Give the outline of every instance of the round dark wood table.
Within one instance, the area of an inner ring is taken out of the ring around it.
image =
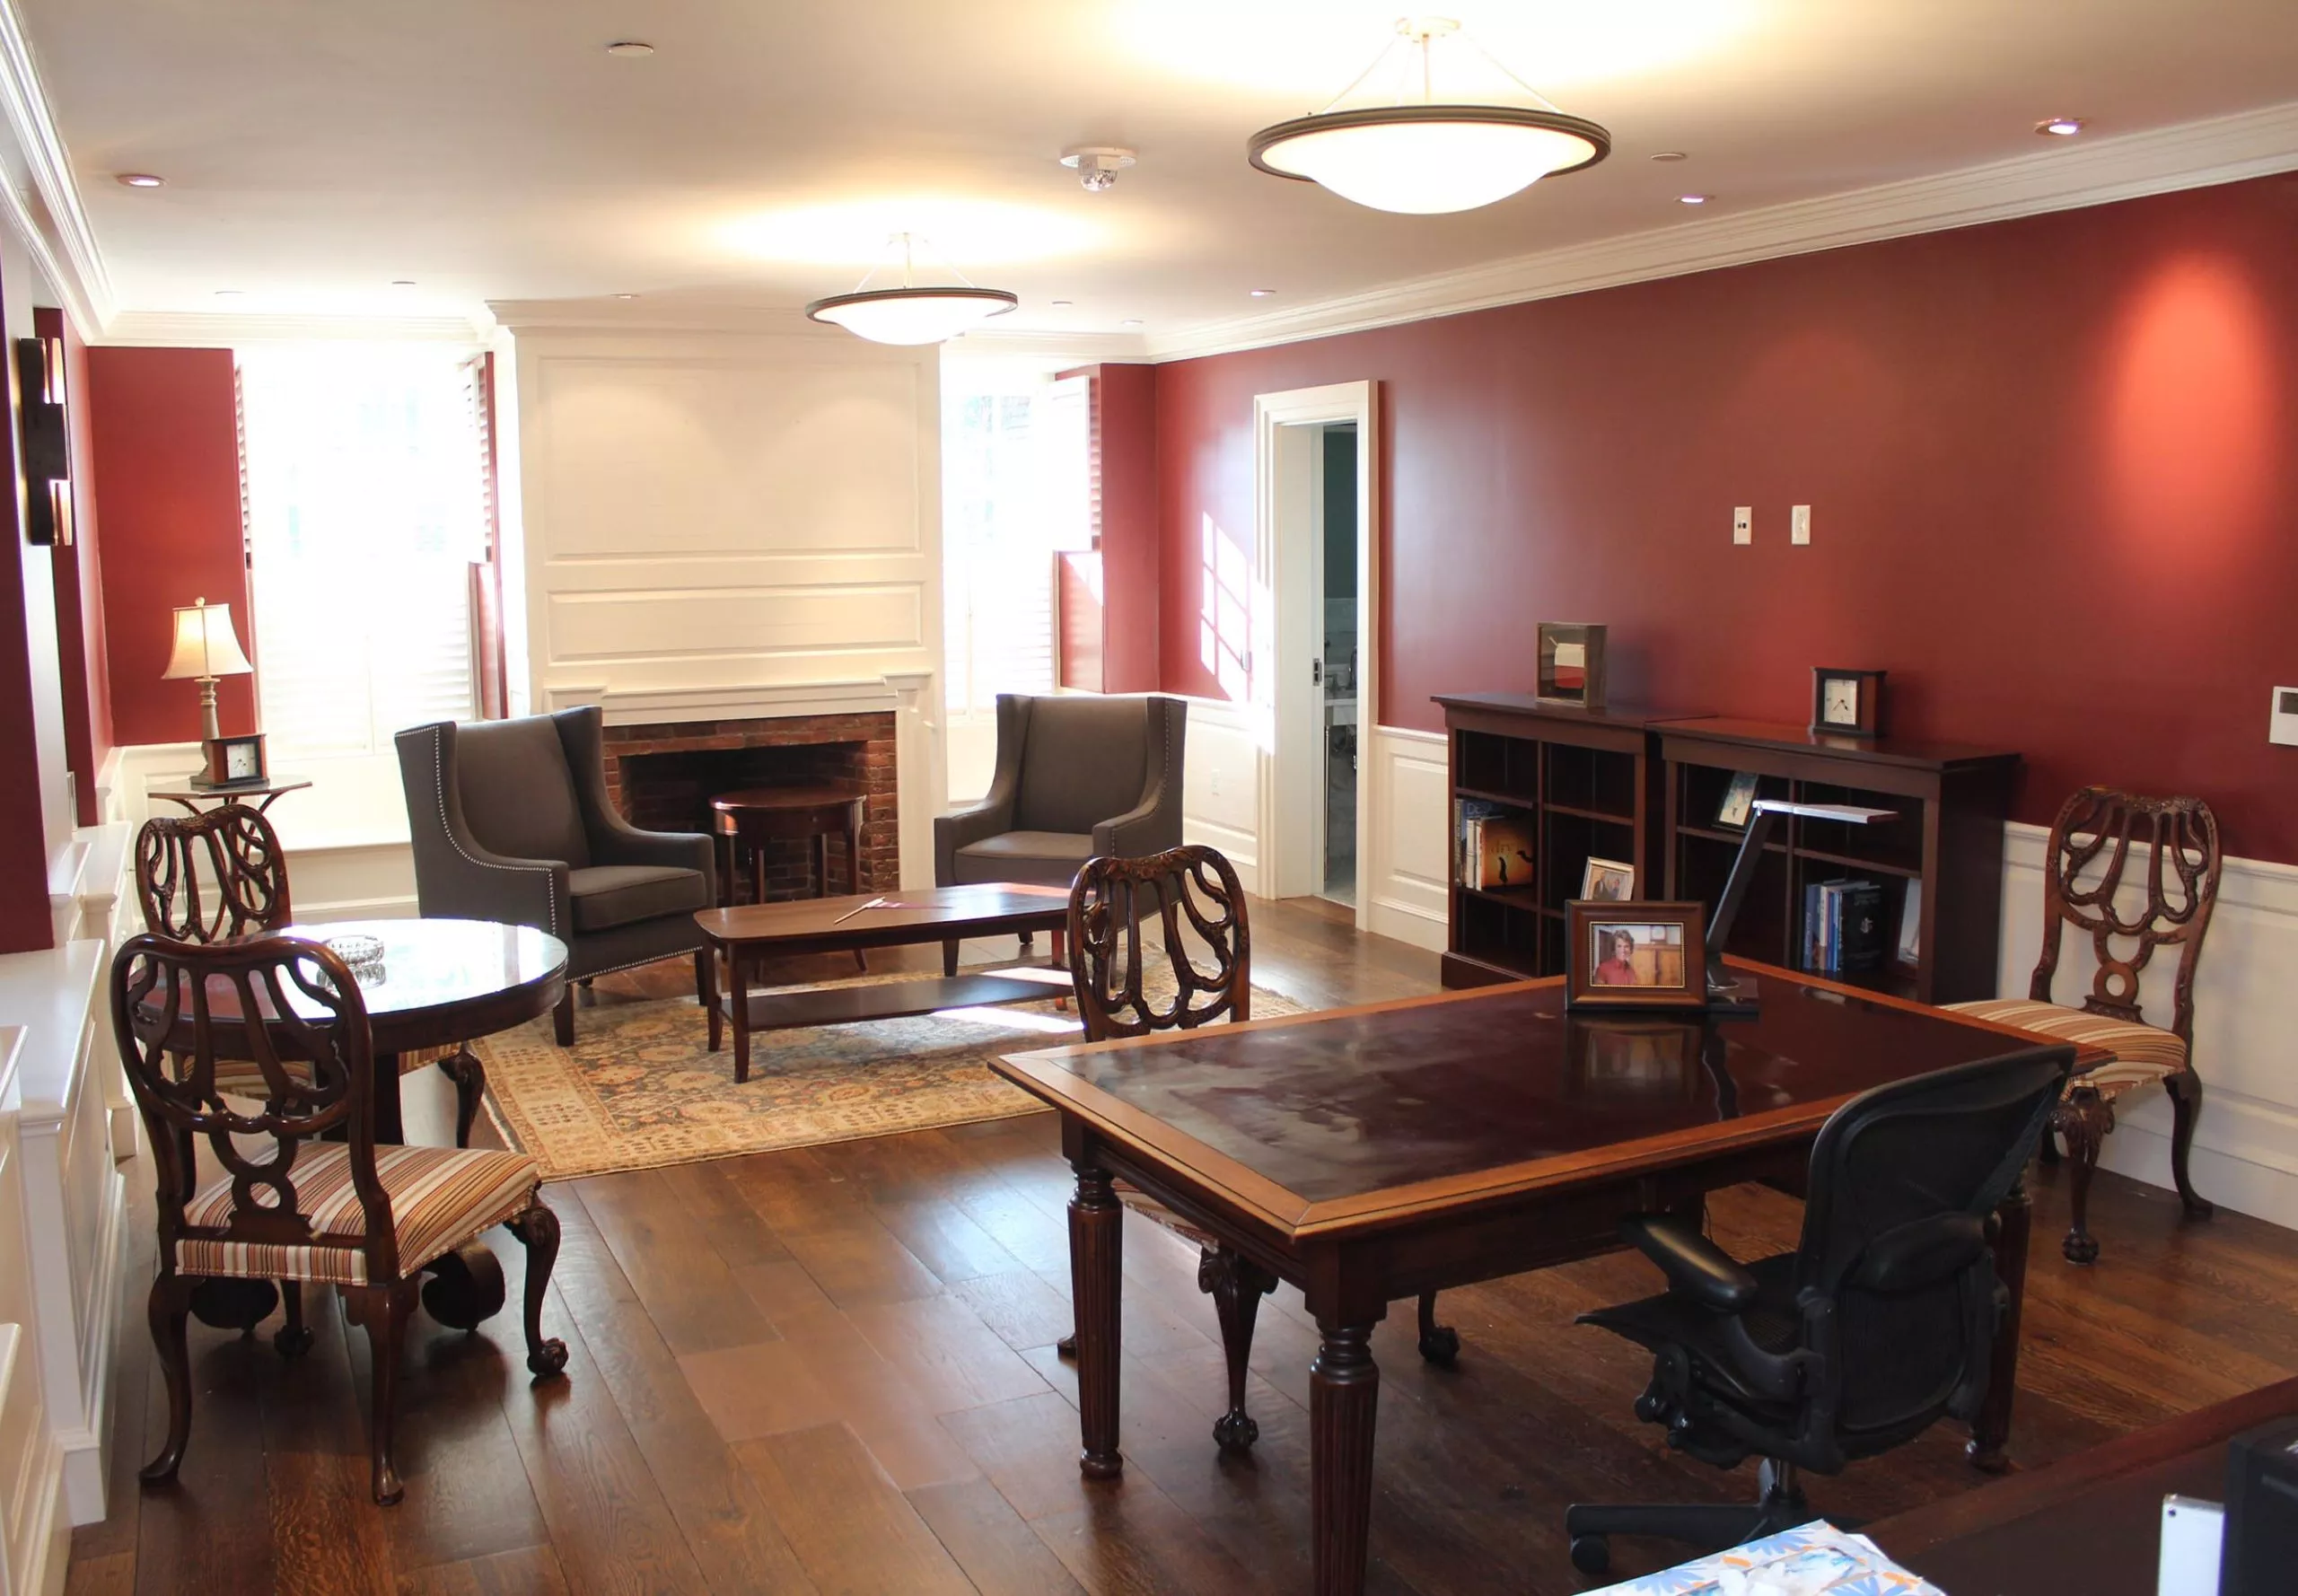
[[[845,841],[848,893],[861,894],[859,844],[867,795],[841,786],[814,785],[748,789],[720,794],[711,800],[715,831],[724,853],[720,907],[733,906],[741,849],[750,849],[753,902],[767,901],[766,843],[774,839],[812,839],[818,898],[829,896],[829,838],[841,834]]]
[[[399,1057],[415,1049],[454,1046],[511,1029],[550,1013],[563,995],[568,949],[559,939],[531,927],[481,921],[441,918],[329,922],[284,926],[281,933],[335,946],[356,978],[369,1016],[373,1059],[373,1136],[378,1144],[403,1142]],[[434,1261],[422,1299],[435,1319],[454,1328],[469,1329],[498,1310],[504,1297],[502,1273],[492,1250],[476,1241]],[[215,1279],[197,1290],[192,1311],[205,1322],[222,1328],[248,1329],[269,1313],[277,1293],[270,1281]],[[220,1057],[238,1056],[238,1024],[224,1009],[225,995],[218,991],[212,1018],[213,1044]],[[382,946],[375,958],[353,958],[353,938],[372,938]],[[191,1048],[190,1022],[183,1023],[182,1048]]]

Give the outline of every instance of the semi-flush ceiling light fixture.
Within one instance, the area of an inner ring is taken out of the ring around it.
[[[1250,164],[1272,175],[1314,181],[1348,199],[1373,208],[1408,214],[1438,214],[1467,210],[1495,203],[1547,176],[1591,166],[1609,153],[1610,135],[1596,123],[1565,114],[1494,60],[1449,19],[1407,17],[1396,23],[1399,38],[1325,110],[1262,128],[1248,144]],[[1440,42],[1457,56],[1463,48],[1498,70],[1531,103],[1465,102],[1439,98],[1433,53]]]
[[[913,281],[917,241],[907,232],[889,241],[900,247],[902,283],[900,287],[871,289],[870,283],[881,268],[873,268],[854,292],[817,299],[804,308],[811,320],[838,325],[864,338],[886,344],[912,346],[943,342],[1017,306],[1019,297],[1011,292],[978,287],[958,273],[962,285],[917,285]]]

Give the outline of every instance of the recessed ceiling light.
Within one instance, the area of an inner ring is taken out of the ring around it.
[[[635,40],[617,40],[607,45],[604,51],[610,56],[620,57],[649,57],[655,53],[655,48],[647,42]]]
[[[415,280],[408,279],[397,279],[391,281],[390,285],[395,288],[412,288],[417,285]]]
[[[1687,153],[1679,151],[1665,151],[1653,153],[1647,158],[1653,162],[1681,162],[1688,158]]]
[[[164,180],[157,175],[137,172],[127,172],[117,174],[117,181],[124,186],[138,189],[154,189],[162,186]]]
[[[635,301],[640,297],[637,294],[627,292],[614,294],[613,297],[620,301]]]
[[[1679,197],[1679,202],[1683,205],[1694,206],[1704,206],[1715,197],[1706,194],[1686,194]]]
[[[1073,301],[1066,299],[1056,299],[1049,302],[1050,306],[1054,308],[1069,308],[1074,304]]]
[[[2066,117],[2058,117],[2047,119],[2038,124],[2035,130],[2038,134],[2051,136],[2071,137],[2083,131],[2085,125],[2083,118]]]
[[[1143,326],[1145,322],[1140,319],[1136,318],[1120,320],[1119,326],[1127,328],[1137,328]]]
[[[216,297],[238,297],[243,295],[244,291],[234,289],[222,289],[214,291]]]
[[[1273,288],[1260,287],[1250,290],[1250,295],[1255,298],[1270,297],[1276,292]]]

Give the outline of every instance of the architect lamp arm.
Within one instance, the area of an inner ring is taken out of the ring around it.
[[[1706,948],[1707,992],[1712,1004],[1747,1004],[1724,970],[1723,958],[1733,924],[1750,887],[1776,816],[1786,815],[1864,825],[1894,818],[1898,811],[1844,804],[1794,802],[1776,799],[1757,799],[1715,913],[1707,928]]]

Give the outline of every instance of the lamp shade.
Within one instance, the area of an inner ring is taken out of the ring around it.
[[[166,680],[210,678],[252,673],[253,667],[242,653],[233,630],[228,603],[207,604],[200,598],[191,606],[174,609],[173,647],[162,678]]]

